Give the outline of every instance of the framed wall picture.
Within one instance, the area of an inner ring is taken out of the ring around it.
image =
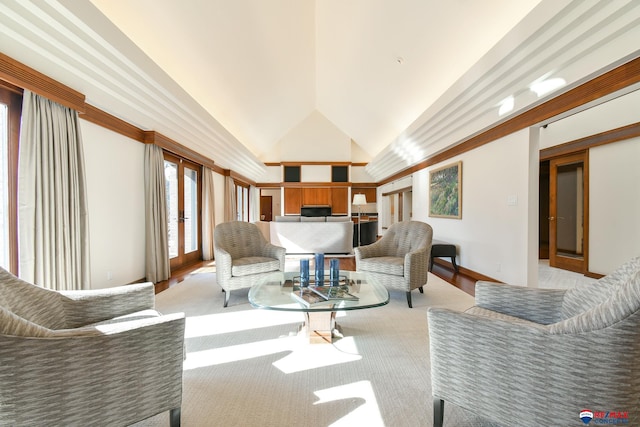
[[[429,217],[435,217],[461,219],[462,215],[462,163],[461,161],[429,172]]]

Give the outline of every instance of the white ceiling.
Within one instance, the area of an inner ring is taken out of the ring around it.
[[[157,131],[257,182],[265,175],[264,161],[272,161],[278,141],[316,111],[359,145],[370,161],[367,170],[376,181],[383,179],[496,123],[543,101],[527,88],[533,81],[561,76],[567,82],[550,97],[639,54],[640,0],[445,0],[20,0],[0,3],[0,51],[85,94],[88,102],[143,129]],[[499,104],[510,94],[516,101],[512,112],[499,117]]]
[[[316,110],[339,128],[372,157],[379,153],[535,6],[540,0],[447,0],[211,0],[207,1],[149,0],[90,0],[117,26],[257,157],[263,160],[287,132]]]

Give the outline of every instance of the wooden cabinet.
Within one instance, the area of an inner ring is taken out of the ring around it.
[[[336,187],[331,189],[331,197],[332,215],[347,215],[349,202],[348,197],[348,188],[344,187]]]
[[[331,188],[325,187],[312,187],[310,188],[302,188],[302,205],[331,205]]]
[[[284,188],[284,211],[285,215],[289,214],[294,215],[299,215],[302,202],[302,188]]]
[[[349,191],[348,187],[334,187],[284,187],[284,211],[285,215],[299,215],[301,206],[318,205],[331,206],[333,215],[347,215],[349,211],[349,206],[351,202],[349,199]],[[354,188],[351,195],[361,193],[365,194],[368,203],[376,203],[376,188]]]

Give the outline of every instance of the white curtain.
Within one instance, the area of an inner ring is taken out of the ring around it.
[[[234,180],[230,176],[226,176],[225,179],[225,222],[237,220],[237,212],[235,186]]]
[[[22,120],[20,138],[18,182],[19,226],[19,276],[25,280],[54,290],[77,290],[90,289],[89,235],[85,173],[80,127],[77,112],[26,90],[23,95]]]
[[[255,222],[260,220],[260,190],[254,186],[250,186],[249,191],[249,222]]]
[[[213,171],[207,167],[203,167],[202,192],[202,256],[203,260],[212,260],[214,257],[214,245],[213,234],[215,226],[215,209],[214,182]]]
[[[164,160],[163,152],[161,148],[153,144],[146,144],[144,162],[145,184],[145,204],[146,222],[145,226],[146,246],[146,280],[155,283],[169,279],[170,275],[168,240],[167,207]]]

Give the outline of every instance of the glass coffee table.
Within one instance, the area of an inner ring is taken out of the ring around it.
[[[341,285],[348,285],[348,292],[358,300],[347,300],[341,299],[325,301],[308,306],[297,299],[292,293],[299,292],[298,272],[283,272],[279,280],[263,281],[252,286],[247,297],[251,305],[257,308],[272,310],[302,312],[305,317],[301,330],[306,333],[311,343],[331,343],[333,339],[333,333],[338,327],[335,321],[336,312],[341,311],[356,310],[377,307],[389,304],[389,293],[385,287],[368,279],[366,273],[361,273],[350,271],[340,271]],[[328,285],[328,280],[325,280],[324,285]]]

